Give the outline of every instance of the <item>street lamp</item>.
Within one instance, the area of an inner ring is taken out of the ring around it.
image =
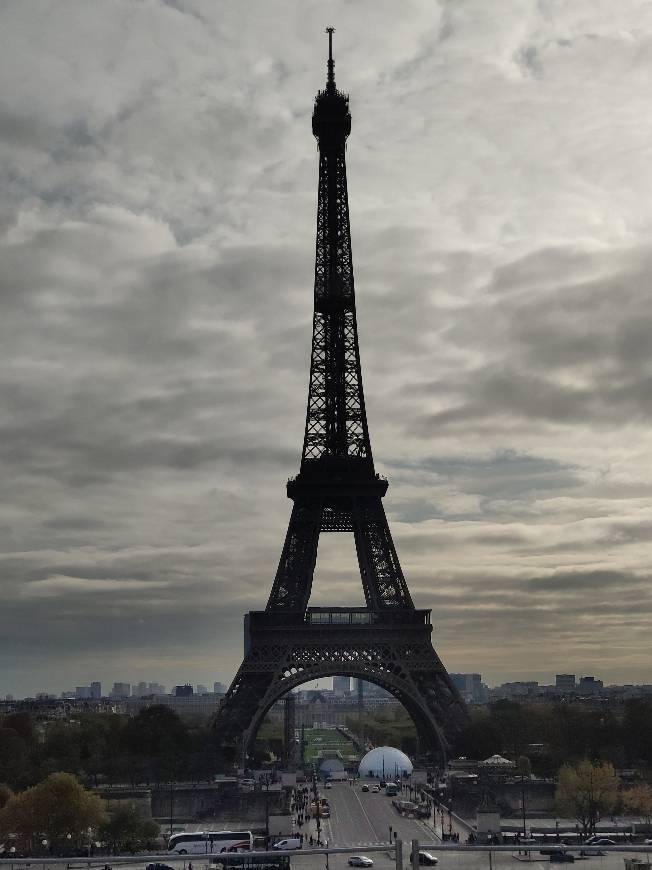
[[[170,781],[170,837],[173,833],[173,799],[174,801],[173,794],[173,783],[174,782]]]

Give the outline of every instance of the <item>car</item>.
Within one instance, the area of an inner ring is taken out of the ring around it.
[[[380,791],[380,790],[379,786],[376,786],[376,785],[372,787],[371,792],[374,793],[379,793]]]
[[[361,855],[354,855],[349,857],[348,861],[348,865],[354,867],[373,867],[373,860],[367,856]]]
[[[544,855],[555,855],[561,852],[565,852],[569,845],[564,842],[560,842],[553,845],[545,845],[539,850],[539,854]]]
[[[644,840],[644,845],[652,845],[652,838],[648,838]]]
[[[301,849],[302,845],[301,840],[297,837],[292,837],[283,839],[273,844],[272,848],[275,850],[290,850]]]
[[[146,870],[173,870],[172,866],[162,863],[150,863],[146,865]]]
[[[438,864],[438,858],[428,852],[423,850],[419,850],[418,855],[418,861],[419,865],[426,866],[433,866]],[[410,855],[410,862],[412,862],[412,852]]]
[[[608,846],[614,846],[618,844],[612,839],[604,837],[595,836],[588,839],[581,850],[579,855],[586,856],[601,856],[606,854],[601,847]]]
[[[379,784],[380,786],[380,788],[385,788],[387,784],[388,783],[384,780],[381,780]]]
[[[327,789],[332,789],[332,783],[330,782],[326,782],[324,788]]]
[[[368,784],[362,784],[361,789],[362,792],[369,792],[369,788]]]

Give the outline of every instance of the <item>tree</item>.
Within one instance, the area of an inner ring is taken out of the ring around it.
[[[624,792],[622,796],[624,808],[633,813],[641,815],[645,820],[648,827],[652,822],[652,787],[646,784],[640,784]]]
[[[144,847],[160,835],[160,826],[144,816],[134,804],[122,804],[117,807],[100,829],[99,835],[101,840],[107,844],[114,853],[125,849],[136,850]]]
[[[176,712],[164,705],[153,705],[142,710],[126,724],[122,734],[123,745],[127,751],[137,755],[151,756],[164,756],[171,753],[176,755],[187,751],[189,744],[189,737],[187,728]]]
[[[606,762],[594,765],[591,761],[585,760],[574,766],[565,765],[560,769],[556,797],[558,808],[561,813],[567,813],[578,820],[585,834],[589,831],[593,832],[600,815],[613,809],[618,797],[619,779],[611,763]]]
[[[12,728],[0,727],[0,779],[14,785],[18,784],[27,764],[28,751],[24,739]]]
[[[4,783],[0,783],[0,810],[2,810],[9,800],[13,795],[13,791],[9,786]]]
[[[37,836],[45,836],[49,841],[53,851],[57,851],[69,838],[74,844],[86,838],[88,829],[96,828],[105,820],[101,800],[81,786],[74,776],[66,773],[55,773],[39,784],[11,797],[0,813],[0,832],[16,834],[30,841]]]

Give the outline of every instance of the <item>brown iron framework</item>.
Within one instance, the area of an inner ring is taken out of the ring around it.
[[[216,718],[215,727],[223,743],[242,741],[243,752],[272,704],[293,688],[311,679],[338,674],[350,675],[379,684],[395,695],[412,715],[424,748],[446,753],[467,721],[466,708],[431,644],[430,611],[415,610],[391,536],[381,499],[387,491],[387,481],[375,473],[365,409],[357,330],[345,156],[345,148],[351,125],[347,95],[336,90],[332,52],[332,28],[328,28],[329,44],[327,88],[317,94],[311,126],[319,146],[319,174],[311,366],[303,450],[299,475],[288,482],[287,492],[293,507],[282,553],[265,612],[250,612],[245,618],[245,657]],[[366,608],[317,609],[308,607],[321,532],[353,533]]]

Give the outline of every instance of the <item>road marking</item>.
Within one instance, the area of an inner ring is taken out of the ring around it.
[[[368,815],[356,790],[353,788],[352,790],[355,797],[358,802],[366,820],[371,830],[373,835],[377,838],[379,837],[378,833],[373,825],[370,820]]]

